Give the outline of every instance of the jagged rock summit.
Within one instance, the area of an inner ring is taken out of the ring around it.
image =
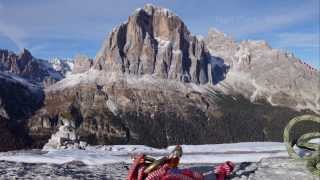
[[[92,67],[93,63],[93,59],[90,59],[88,56],[79,54],[80,55],[76,55],[74,59],[74,67],[72,71],[73,74],[83,73],[87,71]]]
[[[60,80],[64,78],[67,72],[70,71],[70,68],[65,68],[68,66],[66,62],[63,63],[61,60],[54,60],[49,62],[44,60],[33,57],[31,53],[27,49],[23,49],[21,53],[17,54],[10,51],[4,49],[0,49],[0,71],[8,73],[14,75],[16,75],[27,80],[32,83],[45,87],[51,85]]]
[[[143,9],[138,9],[129,17],[128,21],[115,28],[110,34],[103,44],[102,48],[96,57],[95,68],[102,70],[138,75],[151,74],[157,77],[180,80],[184,82],[192,82],[204,84],[210,80],[211,76],[209,69],[210,55],[203,41],[198,39],[191,34],[183,22],[179,17],[169,10],[148,4]]]

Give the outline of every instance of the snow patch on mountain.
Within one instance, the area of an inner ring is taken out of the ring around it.
[[[50,67],[54,69],[55,71],[60,73],[61,74],[65,77],[69,76],[70,75],[72,71],[74,66],[74,62],[70,59],[63,60],[59,58],[54,58],[48,61]]]
[[[175,13],[170,10],[166,8],[160,7],[158,7],[152,4],[146,4],[143,9],[139,8],[134,12],[140,12],[138,11],[145,10],[150,16],[152,13],[152,9],[157,9],[157,11],[166,16],[171,17],[178,16]]]
[[[162,50],[163,50],[170,45],[171,42],[166,40],[164,40],[159,37],[155,37],[156,41],[157,39],[159,49]]]
[[[101,71],[91,69],[91,70],[88,71],[83,73],[75,74],[71,74],[66,78],[47,88],[46,89],[47,91],[52,90],[61,90],[67,88],[73,87],[79,84],[85,84],[94,83],[97,79],[101,72]]]
[[[91,84],[104,85],[111,84],[117,82],[122,82],[125,86],[129,86],[133,88],[140,89],[168,90],[168,89],[180,91],[184,93],[191,91],[200,92],[205,92],[206,85],[198,85],[191,83],[186,83],[178,82],[175,80],[171,80],[159,78],[152,75],[134,76],[126,74],[120,74],[115,72],[111,72],[101,71],[95,69],[91,69],[83,73],[76,74],[72,74],[64,79],[45,89],[47,91],[59,91],[64,89],[71,88],[81,85]]]

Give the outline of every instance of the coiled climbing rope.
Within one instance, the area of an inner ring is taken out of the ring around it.
[[[320,124],[320,117],[312,115],[303,115],[294,118],[288,123],[284,130],[283,138],[289,155],[293,159],[305,161],[307,169],[314,175],[320,177],[320,144],[315,143],[311,143],[310,140],[313,139],[320,138],[320,130],[317,132],[313,132],[304,134],[297,139],[290,139],[290,133],[292,129],[295,125],[299,123],[308,121],[318,123]],[[303,149],[307,150],[311,152],[311,155],[299,155],[294,149],[295,145],[302,149]]]

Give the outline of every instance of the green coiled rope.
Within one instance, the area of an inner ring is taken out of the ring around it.
[[[320,123],[320,117],[312,115],[303,115],[294,118],[288,123],[284,130],[283,138],[289,155],[290,157],[298,160],[302,160],[306,162],[306,166],[309,171],[314,175],[320,177],[320,144],[319,144],[308,142],[312,139],[320,138],[320,129],[319,132],[315,132],[307,133],[301,136],[296,140],[290,139],[290,132],[294,125],[298,123],[309,121],[317,123]],[[294,145],[296,145],[300,148],[308,150],[312,152],[312,154],[311,155],[301,156],[294,150]]]

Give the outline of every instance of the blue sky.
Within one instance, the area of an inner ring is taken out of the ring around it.
[[[79,52],[94,57],[108,33],[113,27],[126,20],[133,10],[149,3],[169,8],[182,18],[193,34],[206,36],[209,28],[213,27],[228,34],[238,40],[254,39],[259,40],[267,40],[272,47],[286,50],[292,52],[301,59],[319,69],[320,65],[320,49],[319,45],[320,37],[319,33],[320,9],[319,0],[270,0],[266,1],[258,0],[162,0],[155,1],[136,0],[0,0],[0,48],[4,48],[18,52],[22,47],[30,50],[34,56],[46,59],[53,57],[72,57]]]

